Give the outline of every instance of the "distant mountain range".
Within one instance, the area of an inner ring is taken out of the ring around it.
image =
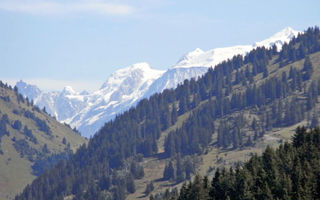
[[[186,54],[174,65],[165,71],[153,69],[148,63],[138,63],[128,67],[115,71],[102,85],[100,89],[91,93],[85,92],[79,93],[73,90],[70,86],[66,86],[62,91],[50,92],[42,92],[38,87],[19,81],[16,85],[20,93],[33,100],[35,104],[42,108],[45,107],[47,112],[56,117],[59,121],[67,123],[79,130],[83,136],[88,137],[92,136],[106,122],[112,119],[119,114],[133,106],[143,98],[147,98],[156,93],[161,92],[166,89],[174,88],[186,79],[196,78],[202,75],[207,71],[209,67],[213,67],[223,61],[231,58],[235,55],[244,55],[256,47],[264,46],[268,48],[274,45],[280,50],[283,44],[290,41],[294,37],[300,32],[288,27],[268,38],[250,45],[245,45],[211,49],[212,50],[204,51],[198,48]]]

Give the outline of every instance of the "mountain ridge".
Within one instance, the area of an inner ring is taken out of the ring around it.
[[[82,95],[76,92],[71,88],[63,88],[65,94],[57,92],[41,93],[36,97],[24,87],[20,87],[21,83],[17,84],[19,91],[24,95],[34,100],[36,105],[42,107],[46,107],[46,110],[60,121],[67,123],[76,128],[86,137],[90,137],[106,122],[113,119],[117,115],[137,104],[139,100],[150,97],[153,93],[159,93],[166,89],[171,89],[176,87],[186,79],[197,78],[204,74],[208,69],[223,61],[231,58],[235,55],[244,55],[254,48],[262,46],[269,47],[276,45],[279,51],[282,45],[290,40],[300,32],[288,27],[268,38],[252,45],[240,45],[222,48],[217,48],[205,51],[198,48],[186,54],[174,65],[170,67],[165,71],[152,69],[148,63],[138,63],[125,68],[120,69],[113,73],[102,85],[100,89],[91,93]],[[68,95],[65,90],[69,91]]]
[[[287,27],[276,33],[270,37],[266,39],[259,42],[256,42],[251,45],[239,45],[227,47],[217,48],[211,49],[207,51],[203,51],[202,49],[198,48],[184,55],[176,64],[171,67],[174,68],[178,68],[197,67],[195,66],[204,67],[213,67],[218,64],[225,60],[230,59],[235,55],[239,55],[239,54],[243,56],[250,51],[255,48],[265,46],[263,47],[269,48],[276,44],[278,51],[279,51],[284,43],[288,43],[293,37],[297,35],[302,32],[294,30],[290,27]]]

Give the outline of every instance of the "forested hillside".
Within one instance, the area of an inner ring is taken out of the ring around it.
[[[167,200],[205,200],[210,199],[214,200],[227,199],[260,199],[258,200],[283,199],[285,200],[290,199],[296,200],[303,199],[319,199],[320,195],[320,128],[308,130],[303,127],[297,129],[291,144],[287,143],[281,144],[277,150],[268,146],[261,156],[255,155],[247,162],[243,165],[237,165],[236,167],[228,169],[217,169],[214,176],[210,182],[208,177],[201,178],[198,174],[192,182],[186,183],[183,185],[179,193],[176,190],[156,196],[151,196],[150,200],[160,199]]]
[[[137,106],[118,116],[113,121],[106,123],[87,145],[83,145],[68,161],[62,161],[56,166],[39,177],[15,199],[114,199],[118,200],[125,199],[126,195],[135,193],[137,179],[143,179],[145,162],[153,159],[161,159],[168,162],[163,169],[163,176],[161,180],[149,180],[145,192],[146,197],[154,188],[153,181],[167,180],[172,183],[178,183],[191,177],[197,169],[197,156],[204,155],[213,148],[231,151],[253,146],[258,142],[262,140],[275,128],[280,129],[297,124],[304,121],[313,126],[318,124],[317,108],[320,91],[320,52],[320,35],[319,28],[308,28],[304,34],[300,34],[288,44],[284,44],[280,52],[274,45],[272,49],[257,48],[249,53],[244,57],[237,56],[216,66],[199,79],[186,80],[174,90],[166,90],[160,94],[156,94],[147,99],[142,100]]]
[[[24,98],[17,92],[17,88],[12,88],[4,84],[0,80],[0,199],[13,199],[15,195],[22,191],[23,188],[39,175],[52,166],[60,160],[65,159],[82,144],[87,141],[68,126],[60,123],[46,113],[45,110],[41,110],[30,101]]]

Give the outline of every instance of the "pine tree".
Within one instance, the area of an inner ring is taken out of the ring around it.
[[[304,65],[303,69],[304,73],[303,79],[305,80],[309,80],[313,72],[313,68],[312,63],[308,55],[305,59]]]
[[[176,178],[177,182],[181,182],[185,180],[185,169],[182,163],[182,161],[179,153],[176,160]]]
[[[167,164],[164,170],[163,175],[164,180],[171,180],[175,179],[175,172],[172,161],[170,161],[168,165]]]
[[[319,126],[319,122],[317,113],[315,112],[314,112],[312,117],[310,127],[313,128],[318,127]]]

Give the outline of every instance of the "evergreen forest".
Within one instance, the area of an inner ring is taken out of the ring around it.
[[[194,180],[183,184],[179,192],[175,190],[156,196],[151,195],[149,200],[159,200],[163,199],[178,200],[213,200],[228,199],[232,200],[253,199],[265,200],[278,199],[290,199],[294,200],[307,199],[320,199],[320,129],[318,128],[308,130],[304,127],[298,127],[294,135],[292,143],[285,143],[280,145],[276,150],[268,146],[261,156],[255,155],[247,162],[243,165],[237,165],[236,167],[227,169],[225,168],[216,170],[215,174],[211,181],[207,177],[195,176]]]
[[[271,48],[259,47],[251,51],[245,56],[238,55],[209,69],[207,73],[197,79],[186,80],[175,89],[166,90],[139,102],[137,106],[130,109],[104,125],[94,137],[87,144],[83,144],[77,151],[67,159],[61,161],[49,170],[45,171],[19,195],[14,199],[19,200],[72,199],[77,200],[94,199],[122,200],[136,191],[135,181],[144,178],[143,160],[155,156],[168,160],[163,173],[163,179],[178,183],[191,178],[196,172],[197,156],[205,154],[209,148],[214,147],[229,151],[252,146],[272,129],[288,127],[307,120],[309,128],[318,126],[317,105],[320,92],[319,54],[320,48],[320,32],[318,27],[312,27],[295,37],[279,51],[275,45]],[[286,199],[290,198],[295,199],[313,199],[319,195],[319,148],[319,129],[307,130],[302,128],[297,130],[293,144],[283,143],[276,151],[268,147],[261,157],[254,155],[248,163],[224,170],[216,170],[213,181],[197,176],[192,183],[183,186],[180,192],[166,192],[174,199]],[[155,187],[151,181],[144,192],[149,195]],[[188,116],[180,126],[176,125],[182,116]],[[164,137],[163,147],[159,145],[159,140]],[[38,125],[46,131],[40,121]],[[247,113],[252,113],[249,118]]]

